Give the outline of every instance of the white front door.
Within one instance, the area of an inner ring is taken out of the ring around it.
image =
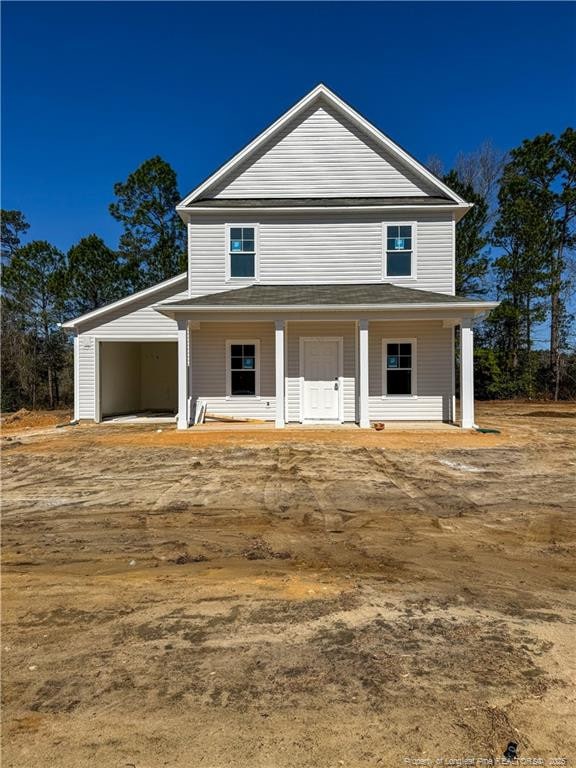
[[[303,345],[302,375],[303,379],[303,420],[324,421],[338,421],[340,417],[340,388],[340,341],[336,339],[302,339]]]

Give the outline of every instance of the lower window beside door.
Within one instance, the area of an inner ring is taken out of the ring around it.
[[[382,383],[383,389],[382,394],[384,398],[403,397],[413,398],[417,396],[416,339],[382,339]]]
[[[260,345],[259,340],[226,340],[226,389],[227,397],[260,397]]]

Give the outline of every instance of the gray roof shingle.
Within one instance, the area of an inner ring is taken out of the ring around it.
[[[187,207],[220,208],[240,208],[253,209],[274,207],[272,208],[333,207],[378,206],[397,206],[401,205],[412,206],[420,206],[455,205],[454,201],[444,197],[422,196],[414,196],[412,197],[351,197],[291,198],[203,198],[195,201]]]
[[[166,302],[165,306],[188,308],[192,309],[207,306],[236,307],[312,306],[333,305],[351,306],[362,305],[419,304],[459,304],[463,302],[470,304],[481,304],[482,302],[462,297],[408,288],[387,283],[376,284],[350,284],[270,285],[258,284],[231,290],[173,302]]]

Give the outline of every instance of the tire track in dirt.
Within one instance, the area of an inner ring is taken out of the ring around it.
[[[156,499],[151,505],[150,511],[153,513],[161,510],[165,510],[170,503],[179,500],[186,489],[190,488],[193,483],[198,483],[198,476],[187,474],[184,476],[172,483],[166,488],[160,492]],[[195,502],[199,505],[204,505],[199,497]]]
[[[418,478],[413,478],[401,464],[377,449],[365,447],[363,451],[373,465],[385,473],[387,479],[410,498],[422,512],[435,514],[440,517],[446,517],[448,511],[451,515],[461,513],[465,510],[479,512],[479,507],[459,490],[459,496],[454,493],[454,486],[443,481],[437,477],[433,479],[435,491],[432,495],[424,489]],[[427,477],[426,482],[430,482]]]
[[[267,510],[274,513],[283,512],[290,506],[290,501],[296,490],[297,485],[303,486],[311,499],[313,511],[321,515],[325,532],[341,531],[345,521],[345,516],[335,508],[326,491],[326,478],[320,472],[318,479],[313,480],[304,473],[304,467],[310,473],[310,462],[313,461],[311,451],[308,457],[302,455],[302,451],[289,446],[278,446],[276,453],[276,473],[266,483],[264,489],[264,504]]]

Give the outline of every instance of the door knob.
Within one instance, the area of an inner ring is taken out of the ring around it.
[[[335,381],[334,385],[334,389],[337,390],[339,389],[339,385],[338,381]]]

